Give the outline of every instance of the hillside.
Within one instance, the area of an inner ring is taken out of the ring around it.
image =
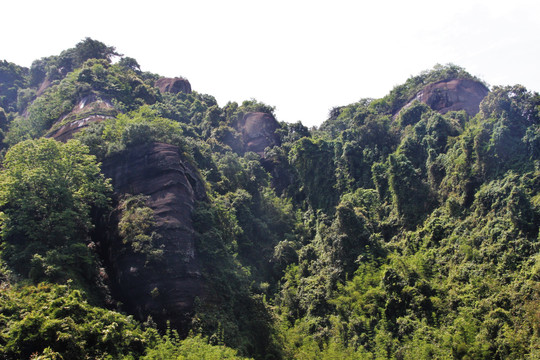
[[[334,108],[320,128],[309,129],[302,124],[278,122],[273,107],[253,99],[219,106],[213,96],[199,93],[185,77],[168,78],[142,71],[136,60],[116,53],[115,48],[88,38],[59,54],[36,60],[29,69],[4,61],[0,63],[0,235],[0,359],[212,359],[248,357],[256,359],[514,359],[540,357],[540,95],[519,85],[487,87],[484,82],[456,65],[439,65],[407,80],[381,99],[367,99]]]

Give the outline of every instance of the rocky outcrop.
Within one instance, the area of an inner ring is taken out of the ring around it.
[[[45,77],[45,78],[39,86],[36,95],[38,97],[40,96],[52,85],[52,81],[48,78],[50,77]]]
[[[425,103],[433,109],[443,114],[452,111],[465,110],[469,115],[473,116],[477,114],[479,110],[479,104],[488,93],[489,89],[485,85],[478,81],[467,79],[451,79],[434,83],[427,86],[416,94],[415,98],[408,103],[405,107],[406,108],[415,100]]]
[[[279,138],[275,132],[279,128],[279,124],[275,118],[270,114],[259,112],[251,112],[245,114],[241,120],[240,119],[236,125],[236,130],[242,135],[245,151],[251,151],[263,156],[265,148],[279,145]]]
[[[46,136],[64,142],[72,138],[74,133],[75,133],[95,122],[100,122],[106,119],[113,118],[119,113],[112,104],[111,102],[98,98],[94,95],[89,95],[80,100],[70,113],[64,116],[56,122]]]
[[[187,79],[180,77],[173,78],[161,78],[156,81],[155,86],[159,89],[161,93],[168,92],[175,94],[181,92],[188,94],[192,92],[190,83]]]
[[[185,329],[192,312],[195,298],[202,295],[202,283],[199,260],[195,252],[194,231],[191,217],[196,201],[206,199],[203,183],[195,170],[183,160],[179,147],[167,144],[153,143],[129,149],[118,155],[103,161],[102,170],[106,177],[111,178],[116,197],[126,194],[142,194],[148,197],[147,206],[154,210],[155,230],[159,236],[159,245],[164,255],[154,264],[149,264],[145,256],[133,250],[129,244],[124,244],[117,234],[118,213],[100,226],[98,238],[101,255],[104,261],[114,297],[123,303],[126,311],[133,314],[143,321],[149,316],[162,328],[168,319],[174,328]]]
[[[159,239],[159,250],[163,251],[158,261],[148,262],[148,255],[134,250],[131,245],[124,243],[118,233],[119,209],[97,221],[94,242],[105,267],[106,278],[114,299],[124,305],[122,310],[135,315],[140,321],[146,321],[149,315],[163,329],[169,320],[172,327],[181,331],[186,328],[191,320],[195,297],[202,297],[203,288],[199,261],[195,252],[195,238],[191,215],[196,202],[206,200],[205,189],[197,171],[185,162],[178,147],[166,144],[154,143],[128,149],[104,161],[101,170],[107,178],[111,178],[116,201],[126,194],[137,195],[141,194],[149,198],[146,205],[153,210],[156,232]],[[67,141],[77,132],[92,123],[114,117],[118,112],[112,104],[92,95],[82,99],[71,112],[58,121],[47,135],[61,141]]]

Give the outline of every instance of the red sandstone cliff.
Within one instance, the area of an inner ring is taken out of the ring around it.
[[[415,98],[410,101],[405,107],[406,108],[415,100],[425,103],[433,109],[443,114],[452,111],[465,110],[469,115],[473,116],[477,114],[479,110],[479,104],[488,93],[489,89],[485,85],[478,81],[467,79],[451,79],[437,82],[429,85],[416,94]]]
[[[135,147],[108,159],[103,164],[102,169],[104,174],[111,179],[116,196],[127,194],[142,194],[148,197],[147,206],[153,210],[160,247],[163,251],[163,256],[158,265],[149,266],[144,255],[134,252],[129,243],[124,245],[116,230],[118,220],[113,215],[106,225],[99,229],[101,241],[100,248],[115,298],[123,303],[127,311],[134,314],[143,322],[150,315],[157,324],[163,327],[167,318],[175,328],[184,328],[190,318],[195,298],[202,295],[202,283],[199,260],[195,252],[194,233],[191,215],[195,202],[206,198],[202,182],[196,171],[184,161],[178,147],[166,144],[154,143]]]

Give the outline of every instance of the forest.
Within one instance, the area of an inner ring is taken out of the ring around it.
[[[540,359],[540,94],[519,85],[490,85],[455,64],[438,65],[406,80],[380,99],[366,99],[333,108],[319,128],[276,120],[274,107],[254,99],[219,106],[214,96],[197,92],[185,78],[167,78],[142,70],[136,60],[118,53],[114,47],[88,37],[62,53],[38,59],[28,68],[0,60],[0,359],[284,359]]]

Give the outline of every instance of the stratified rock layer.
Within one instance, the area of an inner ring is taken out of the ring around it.
[[[434,83],[427,86],[419,92],[416,96],[406,107],[416,100],[423,102],[435,110],[443,114],[452,111],[465,110],[469,115],[473,116],[477,114],[479,110],[479,104],[488,93],[489,89],[485,85],[478,81],[467,79],[451,79]]]
[[[98,98],[94,95],[89,95],[80,100],[70,113],[60,118],[46,136],[51,137],[59,141],[65,142],[72,138],[74,134],[93,123],[100,122],[115,117],[118,113],[114,106],[108,101]]]
[[[145,321],[149,315],[162,328],[169,319],[174,328],[184,329],[191,316],[195,298],[202,294],[202,282],[200,270],[200,263],[195,251],[194,232],[191,215],[196,201],[206,199],[202,182],[196,172],[182,158],[179,148],[172,145],[153,143],[133,148],[106,160],[102,167],[104,174],[111,179],[116,195],[131,194],[142,194],[149,197],[147,204],[154,212],[156,224],[156,231],[160,236],[160,246],[163,251],[163,258],[154,264],[148,264],[145,255],[134,251],[129,244],[124,244],[115,230],[118,219],[109,219],[109,233],[101,237],[103,242],[100,246],[107,270],[114,296],[124,304],[125,310],[136,315],[140,319]]]

